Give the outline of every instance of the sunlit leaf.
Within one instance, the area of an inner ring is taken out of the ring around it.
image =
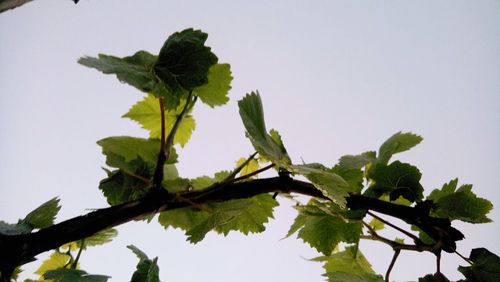
[[[402,152],[410,149],[420,143],[423,139],[419,136],[412,133],[404,133],[398,132],[392,136],[387,140],[383,143],[379,149],[378,156],[378,162],[383,164],[387,164],[390,159],[394,154]]]
[[[23,222],[30,225],[35,228],[39,229],[48,227],[52,225],[56,216],[60,209],[59,201],[60,200],[56,197],[46,202],[31,212],[24,218]]]
[[[325,259],[326,261],[324,267],[329,282],[343,282],[347,281],[358,282],[382,282],[384,281],[382,277],[374,272],[370,264],[364,256],[359,250],[356,251],[355,247],[348,247],[342,252],[335,253]]]
[[[194,93],[200,98],[202,102],[212,107],[218,106],[226,104],[229,100],[228,93],[231,88],[231,82],[233,78],[231,74],[230,65],[228,64],[216,64],[209,68],[208,75],[208,83],[198,87],[194,89]]]
[[[48,258],[44,261],[42,263],[39,267],[35,272],[37,274],[42,275],[48,271],[53,270],[64,267],[69,261],[71,257],[69,255],[62,253],[57,252],[53,252],[50,256],[49,258]]]

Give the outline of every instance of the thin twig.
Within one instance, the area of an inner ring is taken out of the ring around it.
[[[393,228],[397,230],[411,238],[416,242],[422,243],[421,242],[421,241],[418,237],[411,233],[391,223],[376,215],[369,211],[367,211],[367,215],[368,214],[376,219]]]
[[[456,250],[455,249],[455,253],[464,260],[471,265],[474,263],[468,258],[462,255]]]
[[[364,239],[378,241],[386,244],[390,246],[395,250],[397,249],[402,250],[418,251],[419,252],[426,251],[434,253],[436,249],[436,247],[432,245],[418,244],[413,245],[409,244],[404,244],[391,240],[380,235],[367,223],[363,221],[362,220],[362,224],[366,227],[367,227],[370,234],[370,236],[360,236],[360,239]]]
[[[255,171],[239,177],[228,181],[230,183],[234,183],[242,180],[247,179],[258,174],[263,172],[275,166],[275,164],[273,163],[270,164],[262,168]]]
[[[85,247],[85,238],[84,238],[80,240],[81,242],[80,248],[74,261],[71,266],[72,269],[76,269],[77,267],[78,262],[80,258],[82,252]]]
[[[389,277],[395,263],[399,255],[401,250],[400,249],[396,249],[394,253],[393,257],[389,266],[386,273],[385,277],[385,281],[388,282],[389,282]]]
[[[155,189],[161,189],[161,184],[163,180],[164,175],[163,168],[164,164],[167,159],[167,156],[165,152],[165,118],[164,97],[159,97],[160,117],[161,132],[160,141],[160,150],[159,150],[157,162],[153,178],[153,182]]]
[[[440,266],[441,252],[437,252],[435,253],[436,257],[436,273],[441,273],[440,270]]]

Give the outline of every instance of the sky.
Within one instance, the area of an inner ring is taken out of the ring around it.
[[[238,115],[237,101],[250,91],[259,90],[263,101],[267,126],[279,130],[293,162],[318,162],[333,166],[342,155],[375,150],[389,137],[398,131],[415,132],[425,140],[411,151],[395,157],[418,166],[423,175],[421,182],[428,192],[457,177],[462,184],[474,184],[473,191],[497,205],[500,201],[500,127],[500,1],[181,1],[81,0],[76,6],[72,1],[38,0],[0,15],[0,220],[15,222],[37,206],[55,196],[60,196],[62,207],[57,220],[61,221],[108,205],[96,186],[105,175],[103,168],[105,160],[95,141],[108,136],[124,135],[146,137],[148,133],[131,121],[119,118],[144,95],[134,88],[119,82],[115,78],[77,64],[77,59],[85,55],[95,56],[99,53],[128,56],[141,49],[157,54],[168,35],[191,26],[209,33],[208,44],[223,63],[230,63],[234,78],[227,106],[212,109],[203,105],[195,109],[197,128],[188,144],[180,150],[179,172],[186,177],[194,177],[232,168],[236,160],[253,152]],[[86,251],[82,256],[81,266],[90,273],[111,275],[113,281],[128,281],[138,261],[126,245],[134,244],[151,257],[159,257],[161,281],[323,281],[321,265],[307,260],[319,254],[295,237],[282,240],[296,215],[291,202],[280,199],[281,205],[264,233],[249,236],[233,233],[226,237],[210,233],[205,240],[195,246],[186,242],[183,232],[141,222],[128,223],[118,228],[119,236],[112,243]],[[493,223],[480,225],[454,223],[467,237],[458,244],[458,251],[467,256],[472,248],[484,247],[499,254],[500,208],[489,213]],[[396,281],[414,280],[434,270],[434,257],[428,254],[401,253],[391,276]],[[384,274],[393,253],[386,245],[362,241],[361,247],[376,271]],[[455,269],[462,261],[455,255],[443,255],[443,273],[453,280],[462,276]],[[26,266],[22,277],[31,277],[36,264]]]

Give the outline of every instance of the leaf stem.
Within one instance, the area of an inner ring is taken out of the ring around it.
[[[393,228],[397,230],[411,238],[417,243],[422,243],[420,239],[418,237],[411,233],[389,222],[380,217],[369,211],[367,211],[367,215],[368,214],[376,219]]]
[[[250,156],[239,166],[230,173],[224,180],[225,181],[231,180],[235,178],[238,173],[252,160],[254,159],[257,154],[257,152],[255,152]]]
[[[464,260],[471,265],[474,263],[468,258],[459,253],[456,249],[455,252],[455,253]]]
[[[79,241],[81,242],[79,250],[76,257],[71,266],[72,269],[76,269],[77,267],[77,265],[83,250],[85,247],[85,238],[84,238]]]
[[[153,184],[155,189],[161,189],[161,183],[163,180],[164,175],[163,168],[165,162],[167,158],[165,151],[165,119],[164,97],[159,97],[160,117],[161,130],[160,145],[160,150],[159,150],[157,162],[153,178]]]
[[[400,249],[396,249],[394,253],[393,257],[389,266],[386,273],[385,277],[385,281],[388,282],[389,282],[389,277],[392,270],[399,255],[401,250]]]

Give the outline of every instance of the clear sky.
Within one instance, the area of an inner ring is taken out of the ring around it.
[[[190,142],[180,153],[179,171],[183,176],[192,177],[232,168],[237,159],[253,152],[238,115],[236,101],[246,93],[258,89],[262,96],[268,126],[279,130],[294,161],[319,162],[333,165],[340,156],[372,150],[397,131],[410,131],[423,135],[424,141],[412,151],[399,155],[400,159],[417,165],[423,174],[422,183],[428,191],[456,177],[463,183],[472,183],[476,193],[498,205],[500,201],[500,42],[500,1],[181,1],[81,0],[77,6],[68,0],[37,0],[20,8],[0,14],[0,219],[13,222],[46,200],[59,195],[63,207],[58,218],[63,220],[107,205],[96,186],[105,175],[101,168],[105,162],[95,141],[111,135],[147,136],[145,131],[131,121],[119,118],[143,95],[135,89],[76,63],[80,56],[102,53],[125,56],[142,49],[156,54],[169,34],[190,27],[199,28],[209,33],[208,42],[221,61],[231,64],[234,77],[229,105],[215,110],[200,105],[196,110],[197,129]],[[248,236],[232,233],[226,238],[213,234],[197,245],[190,245],[180,230],[165,230],[157,224],[131,223],[119,228],[120,235],[113,243],[84,252],[80,265],[91,273],[112,275],[114,281],[127,281],[135,268],[137,258],[124,246],[134,244],[152,257],[159,256],[160,274],[163,281],[323,281],[321,265],[306,260],[319,255],[299,240],[292,238],[280,241],[296,215],[289,202],[284,199],[266,233]],[[495,223],[483,225],[457,224],[467,237],[457,245],[460,252],[468,256],[471,248],[484,246],[499,254],[500,208],[489,214]],[[434,259],[431,255],[402,253],[391,276],[397,280],[410,280],[434,271]],[[366,255],[379,273],[384,273],[390,261],[391,249],[376,243],[362,243]],[[462,260],[447,254],[443,259],[443,270],[451,279],[461,277],[455,269]]]

